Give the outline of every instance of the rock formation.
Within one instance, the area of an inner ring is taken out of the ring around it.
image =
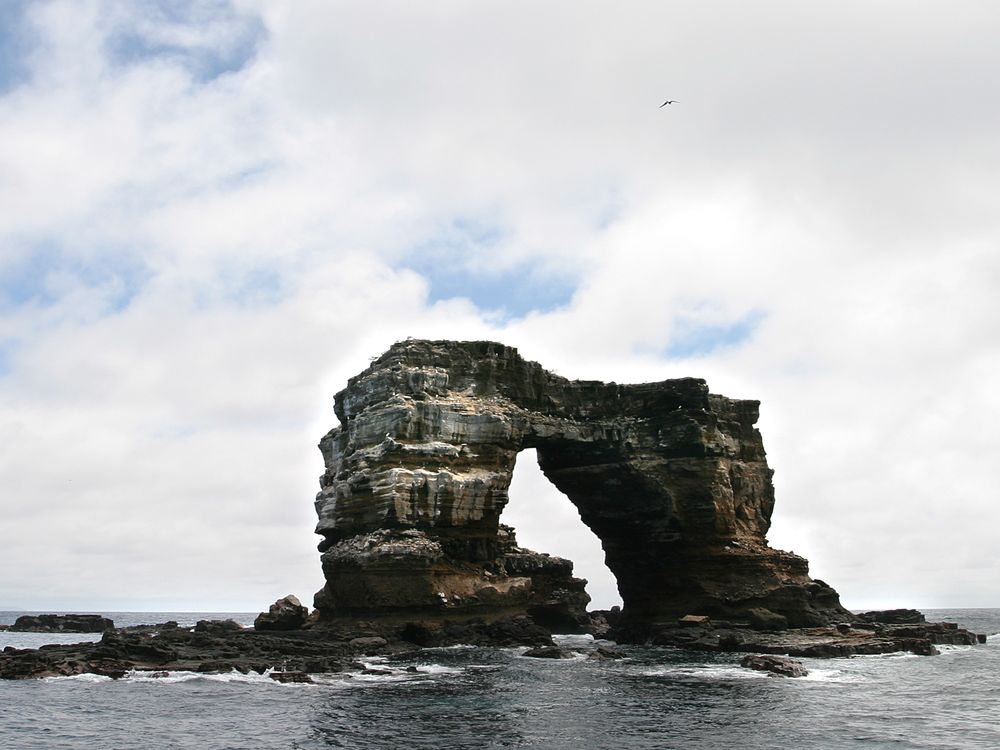
[[[286,631],[256,631],[229,620],[201,620],[194,628],[178,627],[177,622],[129,627],[105,632],[100,641],[46,645],[38,649],[19,649],[8,645],[0,653],[0,679],[26,679],[94,673],[119,679],[137,670],[164,678],[171,671],[213,673],[274,671],[270,677],[279,681],[305,682],[304,674],[356,671],[369,675],[398,675],[398,671],[367,667],[356,660],[362,656],[412,656],[414,646],[441,646],[464,644],[498,647],[537,646],[533,656],[563,658],[571,653],[555,645],[549,632],[523,615],[493,619],[410,621],[402,628],[390,617],[370,621],[348,620],[338,625]],[[934,644],[968,645],[985,642],[985,636],[973,634],[951,623],[888,624],[868,623],[762,633],[703,620],[685,626],[660,624],[650,629],[650,643],[711,652],[751,652],[815,658],[843,657],[908,651],[926,656],[937,653]],[[583,649],[589,659],[601,661],[626,657],[628,652],[593,641]]]
[[[369,616],[423,618],[527,613],[546,626],[569,629],[584,622],[585,582],[572,577],[572,562],[521,549],[501,517],[518,452],[535,447],[543,474],[577,507],[582,520],[600,539],[623,600],[621,623],[626,630],[691,614],[737,619],[766,618],[797,628],[853,619],[830,587],[809,577],[806,559],[768,547],[766,537],[774,504],[773,483],[756,423],[759,403],[711,394],[704,380],[687,378],[637,385],[567,380],[523,359],[515,349],[498,343],[409,340],[395,344],[335,396],[335,412],[341,423],[320,441],[326,467],[316,501],[325,585],[314,600],[322,619]]]
[[[306,624],[308,616],[308,609],[302,605],[299,599],[293,595],[289,594],[270,605],[268,612],[258,614],[254,622],[255,629],[259,631],[271,630],[276,631],[285,631],[301,629]]]
[[[76,633],[97,633],[114,630],[115,626],[111,619],[95,614],[42,614],[38,615],[21,615],[9,629],[15,632]]]
[[[749,654],[739,662],[742,667],[760,671],[766,671],[779,676],[788,677],[803,677],[808,675],[808,670],[799,662],[786,657],[771,655]]]

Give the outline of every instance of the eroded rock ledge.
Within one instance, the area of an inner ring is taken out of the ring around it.
[[[584,581],[572,577],[572,563],[519,548],[512,530],[500,522],[518,452],[535,447],[542,472],[575,504],[584,523],[600,538],[624,603],[621,634],[642,637],[651,625],[692,613],[733,619],[772,618],[789,628],[854,621],[832,588],[809,577],[806,559],[768,547],[766,537],[775,500],[771,478],[757,422],[759,402],[711,394],[704,380],[688,378],[636,385],[568,380],[522,358],[515,349],[498,343],[408,340],[394,345],[336,395],[335,411],[341,423],[320,441],[326,467],[316,504],[325,586],[314,598],[322,620],[363,617],[410,618],[530,614],[538,623],[564,631],[586,628]]]

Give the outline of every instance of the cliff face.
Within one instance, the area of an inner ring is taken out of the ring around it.
[[[323,616],[531,613],[541,623],[564,628],[584,622],[584,582],[572,577],[572,563],[518,548],[512,529],[500,523],[517,453],[535,447],[543,473],[578,507],[582,519],[601,540],[624,602],[623,621],[639,625],[693,613],[738,618],[762,607],[785,617],[792,627],[851,618],[831,588],[809,578],[805,559],[767,547],[766,537],[775,497],[757,422],[759,403],[710,394],[704,381],[690,378],[636,385],[567,380],[521,358],[515,349],[491,342],[407,341],[395,344],[337,394],[335,409],[341,423],[320,442],[326,465],[316,506],[326,584],[314,601]]]

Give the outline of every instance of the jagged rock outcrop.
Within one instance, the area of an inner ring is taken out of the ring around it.
[[[308,618],[308,608],[302,605],[299,599],[293,595],[289,594],[270,605],[268,612],[258,614],[254,622],[255,629],[261,631],[269,630],[274,631],[285,631],[301,629],[306,623]]]
[[[644,625],[695,613],[744,620],[753,610],[766,610],[792,628],[853,620],[832,588],[809,577],[806,559],[768,547],[766,539],[775,497],[757,421],[759,403],[711,394],[704,380],[689,378],[637,385],[567,380],[523,359],[515,349],[496,342],[410,341],[396,343],[336,395],[335,410],[341,424],[320,441],[326,466],[316,503],[325,585],[314,600],[322,618],[528,612],[541,623],[557,627],[584,623],[584,582],[572,577],[572,563],[518,548],[512,530],[500,523],[517,453],[535,447],[542,472],[576,505],[582,519],[600,539],[624,603],[619,633],[639,638]]]

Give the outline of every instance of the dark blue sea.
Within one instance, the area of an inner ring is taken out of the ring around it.
[[[739,668],[739,655],[707,655],[666,648],[629,648],[630,658],[620,661],[530,659],[521,656],[522,649],[449,648],[426,650],[413,658],[366,659],[368,664],[391,670],[391,675],[340,674],[315,676],[316,684],[280,684],[263,675],[202,675],[180,672],[157,678],[135,674],[120,680],[89,676],[28,681],[0,681],[0,747],[10,750],[169,748],[199,750],[362,748],[415,750],[420,748],[673,749],[855,748],[1000,749],[1000,619],[1000,609],[925,610],[929,620],[955,621],[974,631],[992,635],[984,646],[942,647],[939,657],[899,654],[832,660],[801,660],[811,671],[809,678],[783,679]],[[252,613],[105,613],[119,626],[175,620],[191,626],[197,619],[230,617],[250,625]],[[92,638],[0,632],[0,645],[27,646]],[[564,636],[565,646],[593,647],[586,637]],[[0,611],[0,623],[10,623],[21,613]]]

